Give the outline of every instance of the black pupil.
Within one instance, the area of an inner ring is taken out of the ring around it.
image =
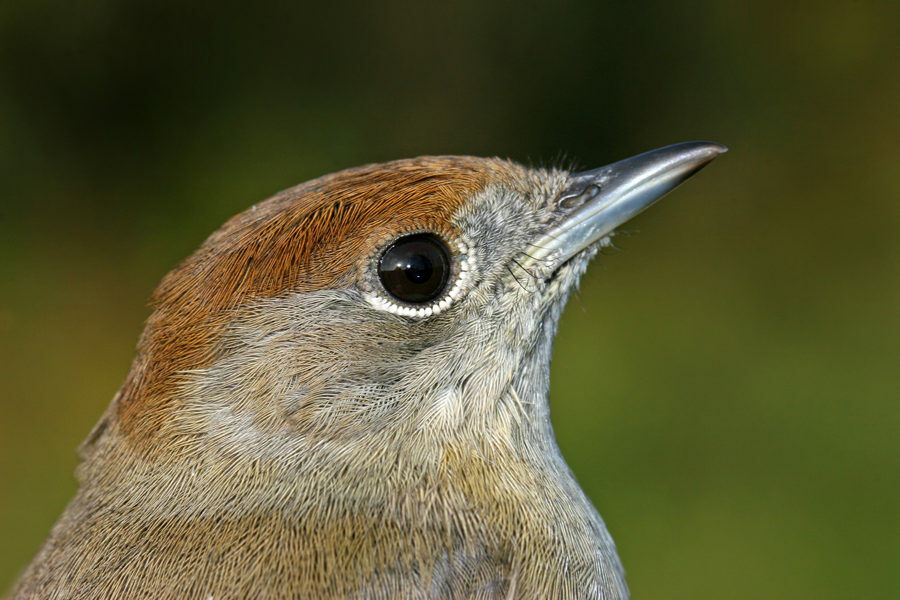
[[[443,292],[449,278],[450,266],[449,254],[444,244],[435,235],[426,233],[407,236],[399,239],[386,250],[382,256],[378,268],[379,277],[386,290],[392,295],[403,302],[415,304],[426,303],[435,299]]]

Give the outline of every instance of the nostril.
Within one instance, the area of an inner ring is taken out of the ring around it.
[[[558,206],[563,209],[568,210],[572,210],[581,206],[598,195],[600,191],[600,185],[593,183],[584,188],[573,190],[568,190],[562,194],[558,201]]]

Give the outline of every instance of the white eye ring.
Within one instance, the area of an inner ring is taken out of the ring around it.
[[[476,262],[471,245],[459,238],[447,241],[447,236],[440,236],[450,248],[453,267],[450,278],[452,283],[443,294],[430,303],[422,305],[405,304],[391,297],[381,283],[377,275],[377,259],[370,261],[370,272],[373,283],[369,290],[364,291],[363,296],[370,305],[379,310],[402,316],[416,318],[425,318],[439,314],[445,311],[457,300],[463,297],[469,290],[476,268]],[[421,232],[413,231],[397,237],[393,240]],[[377,255],[380,257],[383,250]]]

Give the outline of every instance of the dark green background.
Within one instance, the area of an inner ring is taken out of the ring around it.
[[[898,215],[900,195],[900,13],[897,2],[559,2],[349,3],[184,6],[182,2],[7,0],[0,3],[0,586],[5,588],[30,558],[74,490],[75,448],[97,419],[126,374],[146,312],[145,301],[158,279],[228,217],[280,189],[343,167],[421,154],[459,153],[504,156],[539,165],[567,160],[589,168],[667,143],[700,138],[726,143],[732,150],[628,227],[616,250],[597,259],[563,318],[553,366],[552,401],[560,445],[618,542],[636,599],[900,598],[900,429]]]

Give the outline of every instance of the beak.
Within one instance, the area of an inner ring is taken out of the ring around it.
[[[529,251],[522,266],[553,270],[571,257],[610,234],[614,229],[634,217],[702,168],[720,154],[728,151],[725,146],[712,142],[696,141],[676,144],[657,149],[599,168],[570,175],[568,188],[557,199],[558,207],[564,217],[536,240]]]

